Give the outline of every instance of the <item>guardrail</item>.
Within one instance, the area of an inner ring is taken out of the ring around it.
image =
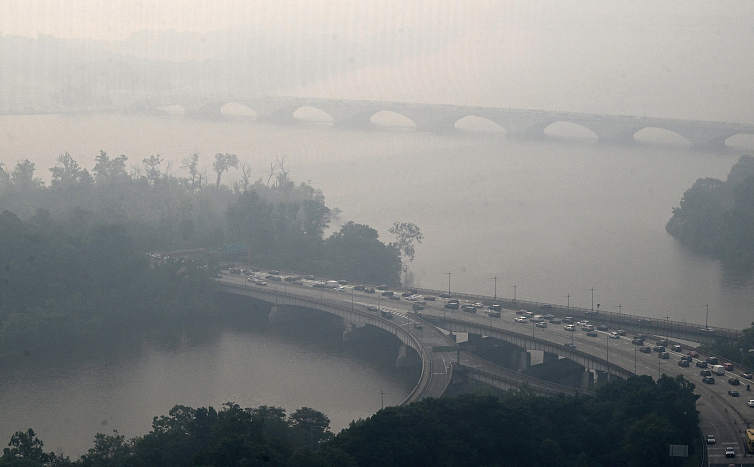
[[[607,323],[638,327],[648,327],[665,330],[665,329],[689,333],[708,333],[716,338],[739,339],[743,333],[739,330],[708,326],[709,331],[704,331],[705,327],[703,325],[677,321],[663,318],[657,318],[606,311],[559,305],[523,300],[515,300],[504,298],[454,292],[450,294],[454,298],[489,304],[496,303],[508,309],[525,309],[529,311],[536,311],[542,313],[552,313],[561,316],[571,316],[577,318],[598,319]],[[429,289],[410,288],[420,294],[438,296],[446,292]],[[544,305],[549,308],[540,308]]]

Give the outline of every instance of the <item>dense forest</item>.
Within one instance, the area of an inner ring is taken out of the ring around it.
[[[730,266],[750,271],[754,268],[754,157],[744,154],[732,168],[725,182],[711,178],[700,178],[684,194],[678,207],[673,209],[673,214],[666,226],[666,230],[682,243],[696,252],[713,256],[722,260]]]
[[[59,156],[57,166],[50,168],[51,180],[48,187],[36,174],[34,162],[21,160],[12,168],[0,167],[0,355],[17,354],[37,347],[87,341],[97,335],[108,335],[115,329],[152,326],[212,310],[209,279],[221,261],[252,261],[255,265],[374,283],[399,284],[402,261],[413,259],[413,241],[421,242],[421,234],[414,224],[398,223],[391,230],[397,241],[383,244],[375,228],[350,222],[324,237],[339,212],[326,206],[323,193],[306,183],[296,184],[289,179],[282,159],[272,164],[266,178],[250,181],[250,172],[233,154],[215,154],[213,179],[198,170],[198,154],[190,154],[182,163],[183,177],[171,175],[160,156],[151,156],[127,170],[127,156],[111,157],[101,151],[91,172],[83,168],[67,153]],[[151,259],[150,252],[204,248],[207,254],[192,261]],[[222,184],[222,177],[234,169],[242,173],[230,186]]]
[[[274,407],[242,408],[232,403],[225,404],[221,410],[175,406],[167,416],[154,417],[151,431],[143,436],[127,439],[117,433],[96,435],[93,447],[77,461],[44,450],[44,446],[32,429],[16,432],[0,459],[0,466],[84,466],[88,467],[145,466],[257,466],[326,467],[333,466],[358,467],[379,466],[433,467],[496,466],[591,467],[619,465],[637,467],[661,465],[668,461],[668,444],[688,445],[696,466],[699,462],[698,416],[692,384],[679,377],[674,379],[664,376],[656,383],[648,375],[610,382],[599,387],[594,397],[537,397],[525,390],[500,397],[485,395],[463,395],[456,398],[429,399],[403,407],[385,408],[366,420],[356,421],[335,436],[329,431],[329,418],[306,406],[287,416],[284,409]]]

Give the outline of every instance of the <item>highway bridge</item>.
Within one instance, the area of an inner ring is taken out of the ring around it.
[[[708,448],[711,464],[718,462],[725,466],[724,447],[734,446],[738,454],[737,463],[754,463],[754,457],[744,456],[742,430],[754,424],[754,409],[746,405],[749,398],[754,399],[742,386],[732,386],[727,383],[728,378],[738,377],[745,384],[749,381],[738,375],[749,370],[739,367],[717,378],[716,384],[702,384],[696,358],[689,367],[678,366],[680,356],[692,348],[689,341],[679,341],[683,348],[680,352],[670,351],[668,359],[659,358],[656,352],[644,353],[627,338],[612,339],[604,331],[593,337],[579,331],[567,331],[563,326],[550,323],[541,327],[515,321],[517,309],[504,309],[499,318],[480,313],[469,313],[446,309],[442,300],[429,301],[420,313],[412,313],[411,302],[403,300],[388,300],[377,294],[369,294],[349,288],[344,292],[312,287],[314,282],[296,285],[270,281],[268,286],[252,285],[244,276],[225,274],[216,283],[218,291],[251,297],[270,303],[272,320],[284,317],[286,307],[300,307],[314,309],[340,316],[346,325],[345,338],[364,325],[375,326],[397,336],[406,348],[413,349],[419,357],[422,373],[416,387],[403,403],[407,403],[427,397],[439,397],[447,390],[453,378],[462,377],[505,389],[521,388],[524,384],[541,394],[570,394],[591,392],[593,384],[614,377],[626,378],[634,374],[645,374],[657,378],[662,374],[673,376],[680,375],[696,384],[702,432],[716,435],[718,443]],[[508,367],[486,361],[462,349],[484,347],[485,342],[490,343],[497,353],[507,355]],[[546,379],[548,372],[564,368],[577,376],[567,384]],[[454,344],[451,337],[468,332],[469,340],[459,345]],[[726,392],[732,388],[740,390],[742,397],[732,397]],[[393,319],[381,318],[381,311],[391,311]],[[543,363],[531,365],[536,354]],[[380,311],[368,310],[370,305]],[[665,338],[661,333],[656,339]]]
[[[229,117],[227,110],[229,104],[245,110],[244,114],[260,122],[279,124],[289,124],[301,122],[296,113],[299,109],[308,108],[320,110],[336,128],[369,129],[380,127],[372,121],[377,113],[388,112],[402,116],[413,122],[417,131],[444,133],[455,131],[457,122],[466,117],[478,117],[499,125],[508,137],[527,139],[540,139],[545,137],[545,129],[553,123],[564,122],[575,124],[590,130],[601,143],[631,143],[638,132],[647,128],[659,128],[675,133],[685,138],[693,147],[722,148],[730,137],[741,134],[754,134],[754,125],[735,123],[633,116],[471,106],[361,100],[289,97],[282,96],[257,98],[247,98],[235,96],[178,94],[149,99],[131,105],[126,111],[133,113],[156,113],[177,112],[193,118],[216,119]]]

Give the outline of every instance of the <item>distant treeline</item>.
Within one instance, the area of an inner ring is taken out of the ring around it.
[[[221,184],[221,176],[239,163],[233,154],[216,154],[214,166],[216,173],[214,184],[197,171],[198,155],[194,154],[183,160],[186,177],[170,176],[160,156],[151,156],[128,172],[126,155],[113,158],[101,151],[91,172],[80,167],[67,153],[60,156],[48,187],[35,174],[35,164],[25,159],[7,171],[0,163],[0,354],[17,353],[35,346],[79,342],[104,331],[176,318],[210,308],[210,275],[221,261],[235,260],[250,261],[263,267],[311,272],[318,275],[376,283],[399,284],[402,255],[413,256],[412,238],[420,242],[421,234],[413,224],[395,224],[397,243],[381,243],[377,231],[365,225],[348,222],[326,239],[323,235],[338,211],[327,207],[322,192],[305,183],[297,185],[288,178],[282,160],[272,167],[266,180],[251,181],[244,167],[242,178],[231,187]],[[248,244],[250,251],[211,254],[191,262],[169,261],[161,264],[150,260],[147,252],[219,247],[229,244]]]
[[[32,429],[17,432],[0,458],[0,466],[172,467],[191,466],[386,467],[464,467],[491,466],[594,467],[607,466],[646,467],[669,464],[668,445],[688,445],[691,459],[676,459],[675,465],[699,465],[701,452],[693,385],[679,376],[674,379],[664,376],[656,383],[648,375],[610,382],[599,387],[595,397],[537,397],[524,390],[503,397],[472,395],[443,399],[429,399],[403,407],[385,408],[366,420],[356,421],[334,437],[329,430],[329,419],[323,414],[305,407],[286,417],[285,409],[265,406],[251,409],[227,402],[220,411],[210,408],[174,407],[167,416],[155,417],[150,433],[129,440],[117,433],[96,435],[93,447],[77,461],[46,451]]]
[[[684,194],[679,207],[673,209],[673,214],[666,226],[666,230],[682,243],[694,251],[721,259],[726,265],[750,272],[754,269],[754,157],[744,154],[732,168],[726,181],[710,178],[700,178]]]

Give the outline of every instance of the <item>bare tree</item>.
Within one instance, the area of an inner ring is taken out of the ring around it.
[[[244,163],[240,163],[240,169],[242,173],[241,176],[241,184],[243,190],[248,190],[251,184],[251,166]]]
[[[191,192],[193,193],[195,189],[198,175],[199,177],[198,168],[198,160],[199,156],[198,152],[194,152],[182,160],[181,168],[189,171],[191,187]]]

